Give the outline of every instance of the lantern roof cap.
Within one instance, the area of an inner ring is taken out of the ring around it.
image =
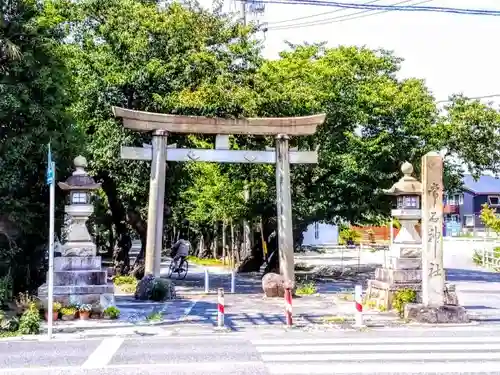
[[[384,190],[384,193],[388,195],[398,196],[405,195],[422,195],[422,187],[421,183],[417,179],[412,176],[414,169],[412,164],[406,161],[402,164],[401,169],[402,174],[403,172],[403,177],[398,181],[389,189]]]
[[[87,166],[87,161],[85,157],[78,155],[73,161],[74,167],[75,165],[75,170],[69,178],[64,182],[58,182],[59,187],[63,190],[95,190],[100,188],[101,184],[95,182],[95,180],[84,170]]]

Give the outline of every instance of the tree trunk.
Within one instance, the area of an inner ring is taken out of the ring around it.
[[[217,221],[214,225],[214,233],[212,245],[213,247],[213,258],[216,259],[217,259],[218,255],[218,225]]]
[[[115,245],[115,238],[114,234],[113,223],[110,221],[108,224],[107,229],[108,227],[108,235],[109,245],[107,249],[107,259],[112,258]]]
[[[144,263],[145,253],[147,238],[147,225],[138,212],[134,210],[129,210],[127,216],[128,222],[138,235],[141,242],[141,248],[139,253],[132,267],[130,274],[134,276],[138,279],[142,279],[144,275]]]
[[[275,230],[275,220],[270,220],[270,218],[263,218],[262,228],[264,233],[262,234],[256,234],[254,240],[254,245],[252,248],[250,256],[246,257],[241,263],[239,267],[237,272],[241,273],[250,272],[259,272],[260,268],[265,261],[264,256],[263,247],[261,237],[267,242],[267,246],[268,254],[270,254],[277,249],[277,243],[274,239],[269,241],[270,236]]]
[[[115,182],[106,171],[97,176],[101,182],[101,186],[107,197],[111,213],[113,224],[115,228],[117,240],[112,255],[114,271],[115,275],[124,275],[128,274],[130,266],[129,252],[132,245],[131,238],[127,228],[126,221],[127,220],[126,213],[124,206],[118,197],[117,187]]]
[[[226,250],[227,250],[226,231],[226,221],[224,220],[222,224],[222,256],[223,264],[226,264],[226,258],[227,254]]]

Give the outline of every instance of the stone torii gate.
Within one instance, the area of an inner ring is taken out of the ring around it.
[[[152,161],[149,197],[146,252],[145,257],[145,274],[153,274],[158,277],[160,272],[165,185],[166,161],[188,162],[249,163],[276,163],[277,216],[278,222],[278,240],[280,259],[280,270],[286,281],[294,281],[294,263],[290,179],[290,164],[317,164],[317,151],[307,151],[289,150],[289,136],[299,136],[312,135],[325,118],[324,114],[301,117],[277,118],[253,118],[231,119],[161,114],[126,109],[113,106],[114,117],[122,118],[125,128],[142,132],[152,132],[153,137],[152,146],[136,147],[121,146],[121,159]],[[276,146],[275,150],[256,151],[230,150],[229,134],[276,136]],[[176,148],[175,144],[166,146],[168,133],[201,134],[216,134],[216,142],[215,149],[198,149]]]

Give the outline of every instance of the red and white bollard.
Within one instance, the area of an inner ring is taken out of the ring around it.
[[[218,317],[217,321],[218,323],[218,327],[220,328],[224,327],[224,289],[219,287],[218,292]]]
[[[285,311],[286,325],[290,327],[292,326],[292,289],[290,288],[285,288],[285,296],[284,294],[285,300]]]
[[[356,312],[355,313],[355,322],[354,326],[357,327],[364,327],[363,318],[362,294],[362,286],[360,285],[356,285],[355,288],[354,294],[355,308]]]

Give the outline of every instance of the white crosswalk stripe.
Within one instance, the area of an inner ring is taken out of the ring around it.
[[[270,374],[377,374],[487,374],[500,374],[500,336],[466,336],[457,337],[452,334],[444,337],[427,336],[387,337],[353,337],[290,339],[262,339],[252,341],[267,367]]]

